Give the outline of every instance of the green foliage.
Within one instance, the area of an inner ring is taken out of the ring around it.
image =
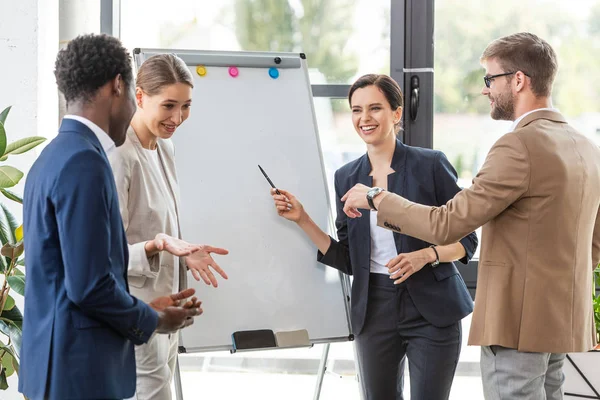
[[[358,56],[346,50],[347,42],[352,33],[352,24],[347,23],[352,20],[355,7],[355,0],[299,0],[301,10],[293,8],[290,0],[235,0],[235,30],[238,41],[243,50],[294,52],[305,52],[310,68],[317,68],[327,78],[328,82],[345,83],[356,74],[358,67]]]
[[[19,372],[19,356],[21,347],[23,315],[15,303],[15,299],[10,294],[11,290],[17,294],[23,296],[25,291],[25,273],[16,266],[24,267],[22,230],[15,218],[6,206],[0,202],[0,241],[1,245],[0,254],[0,272],[2,276],[0,290],[0,391],[8,388],[7,378],[14,374]],[[11,108],[7,107],[0,114],[0,162],[5,162],[9,155],[16,155],[25,153],[43,142],[46,138],[36,137],[29,137],[7,144],[5,123]],[[24,174],[14,167],[6,165],[0,165],[0,191],[7,199],[22,204],[22,198],[18,195],[5,189],[14,186],[21,180]]]
[[[577,116],[585,112],[597,112],[597,95],[600,91],[600,58],[596,57],[600,49],[600,0],[585,22],[578,15],[555,6],[554,1],[542,0],[524,2],[520,0],[506,0],[502,2],[483,2],[479,0],[463,0],[459,1],[439,0],[436,4],[435,40],[435,111],[442,113],[489,113],[489,105],[486,98],[480,94],[483,84],[484,71],[479,62],[480,55],[488,44],[495,38],[522,31],[532,32],[547,40],[556,51],[559,62],[559,70],[554,87],[554,103],[562,112],[571,116]]]

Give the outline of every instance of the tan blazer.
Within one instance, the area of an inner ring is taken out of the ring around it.
[[[174,197],[178,216],[179,204],[179,191],[174,161],[174,149],[171,140],[158,139],[158,154],[170,185],[170,192],[166,193],[162,190],[161,177],[157,175],[149,159],[132,128],[129,128],[124,145],[115,149],[108,155],[113,171],[119,196],[120,210],[129,246],[128,280],[131,292],[134,296],[148,302],[159,296],[172,294],[173,288],[174,267],[179,268],[179,291],[187,287],[186,268],[183,258],[176,257],[167,252],[161,252],[148,259],[144,249],[145,242],[154,239],[157,233],[165,233],[180,238],[180,232],[170,232],[171,226],[167,222],[167,196]]]
[[[570,127],[560,113],[549,111],[537,111],[526,116],[513,132],[506,134],[495,143],[471,187],[460,192],[443,207],[431,207],[415,204],[393,194],[387,195],[379,205],[378,224],[386,227],[395,226],[399,232],[438,244],[454,243],[483,224],[476,298],[469,340],[470,345],[499,345],[523,351],[557,353],[587,351],[595,345],[592,299],[593,284],[592,271],[600,260],[600,150],[593,142]]]

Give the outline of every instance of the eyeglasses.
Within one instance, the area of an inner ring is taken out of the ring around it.
[[[493,75],[483,77],[485,85],[488,88],[490,88],[492,80],[498,77],[506,76],[514,74],[519,71],[513,71],[515,72],[510,72]],[[530,77],[528,74],[524,73],[522,73],[526,76]]]

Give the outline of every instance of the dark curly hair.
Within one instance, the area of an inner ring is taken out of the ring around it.
[[[79,36],[69,42],[66,48],[59,51],[55,64],[54,72],[59,90],[64,94],[67,103],[78,100],[89,101],[93,98],[98,89],[120,74],[127,87],[131,87],[133,80],[133,74],[131,66],[131,57],[118,39],[104,34],[90,34]]]

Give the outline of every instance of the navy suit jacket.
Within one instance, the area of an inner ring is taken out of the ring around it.
[[[19,390],[30,399],[120,399],[132,396],[135,392],[136,376],[134,345],[146,342],[157,327],[158,314],[144,303],[129,295],[126,275],[128,260],[127,243],[121,219],[114,180],[109,163],[98,139],[90,129],[78,121],[64,119],[59,134],[44,150],[31,168],[26,181],[23,203],[25,249],[27,256],[27,276]]]
[[[342,196],[358,182],[373,187],[370,159],[365,155],[345,165],[335,173],[335,185],[337,205],[337,215],[336,222],[338,241],[331,238],[331,244],[326,254],[318,253],[318,260],[343,272],[354,276],[352,288],[351,305],[351,316],[353,332],[358,335],[363,328],[366,314],[369,282],[371,241],[369,212],[363,212],[362,217],[354,219],[348,218],[343,211]],[[461,190],[456,183],[457,175],[454,169],[442,152],[422,148],[406,146],[398,140],[390,167],[396,171],[388,176],[388,190],[414,202],[426,205],[437,206],[443,205]],[[453,263],[440,263],[436,268],[427,265],[406,280],[407,288],[417,309],[426,320],[435,326],[442,327],[448,326],[460,320],[473,311],[473,302],[461,276]],[[430,243],[394,232],[393,234],[398,254],[412,252],[428,247]],[[466,251],[466,256],[460,261],[466,264],[477,248],[478,240],[475,233],[471,233],[460,241]]]

